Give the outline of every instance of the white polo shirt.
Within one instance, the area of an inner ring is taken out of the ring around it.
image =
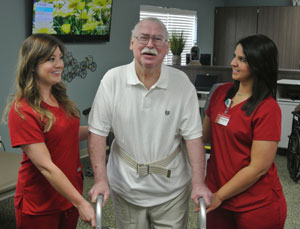
[[[145,176],[141,176],[124,162],[117,152],[116,142],[121,147],[133,158],[140,163],[148,163],[165,158],[180,145],[182,137],[186,140],[194,139],[202,136],[202,128],[196,91],[186,74],[177,69],[163,65],[159,80],[148,90],[138,78],[133,60],[132,63],[109,70],[102,79],[89,116],[89,130],[97,135],[106,136],[112,130],[115,137],[112,147],[107,167],[107,171],[110,188],[121,195],[126,200],[137,205],[147,207],[163,203],[179,195],[183,190],[187,183],[191,181],[191,170],[186,155],[180,151],[176,158],[166,167],[172,171],[170,179],[159,174],[149,174]]]

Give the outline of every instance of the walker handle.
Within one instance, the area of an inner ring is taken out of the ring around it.
[[[198,212],[198,228],[201,229],[206,229],[206,209],[205,202],[203,198],[199,198],[198,202],[200,209]]]
[[[96,205],[96,229],[101,229],[102,227],[102,207],[103,199],[103,195],[99,194],[101,195],[98,195]]]

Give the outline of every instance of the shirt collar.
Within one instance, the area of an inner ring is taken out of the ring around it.
[[[134,61],[136,60],[134,60],[129,64],[127,72],[127,84],[132,85],[143,85],[141,81],[139,80],[137,75],[136,73]],[[166,67],[163,63],[162,65],[161,72],[160,76],[158,80],[153,86],[153,88],[156,87],[164,89],[167,89],[169,76],[168,72],[166,71]]]

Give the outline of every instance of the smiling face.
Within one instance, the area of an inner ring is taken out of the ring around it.
[[[147,20],[143,20],[145,21],[140,22],[131,39],[130,48],[133,52],[136,64],[141,68],[145,69],[149,69],[160,68],[162,63],[165,56],[168,52],[169,48],[169,42],[167,41],[167,37],[163,34],[163,30],[161,26],[158,22]],[[147,44],[142,44],[140,40],[146,37],[150,37],[150,38]],[[157,39],[162,39],[163,41],[162,45],[157,45],[155,41]]]
[[[40,87],[43,86],[52,86],[60,82],[63,69],[64,68],[63,55],[58,46],[53,53],[49,58],[49,59],[44,62],[37,65],[36,74],[37,72],[37,83]]]
[[[231,61],[232,71],[232,76],[233,80],[236,80],[241,82],[252,81],[253,81],[253,77],[252,77],[250,68],[244,53],[243,50],[242,46],[239,44],[238,44],[235,51],[233,60]]]

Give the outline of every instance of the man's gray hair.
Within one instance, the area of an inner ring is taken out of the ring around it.
[[[166,38],[164,39],[168,39],[168,32],[166,27],[162,21],[157,18],[153,17],[148,17],[143,19],[137,23],[132,31],[132,36],[136,35],[136,32],[140,24],[145,21],[150,21],[155,22],[160,25],[162,29],[163,35]]]

